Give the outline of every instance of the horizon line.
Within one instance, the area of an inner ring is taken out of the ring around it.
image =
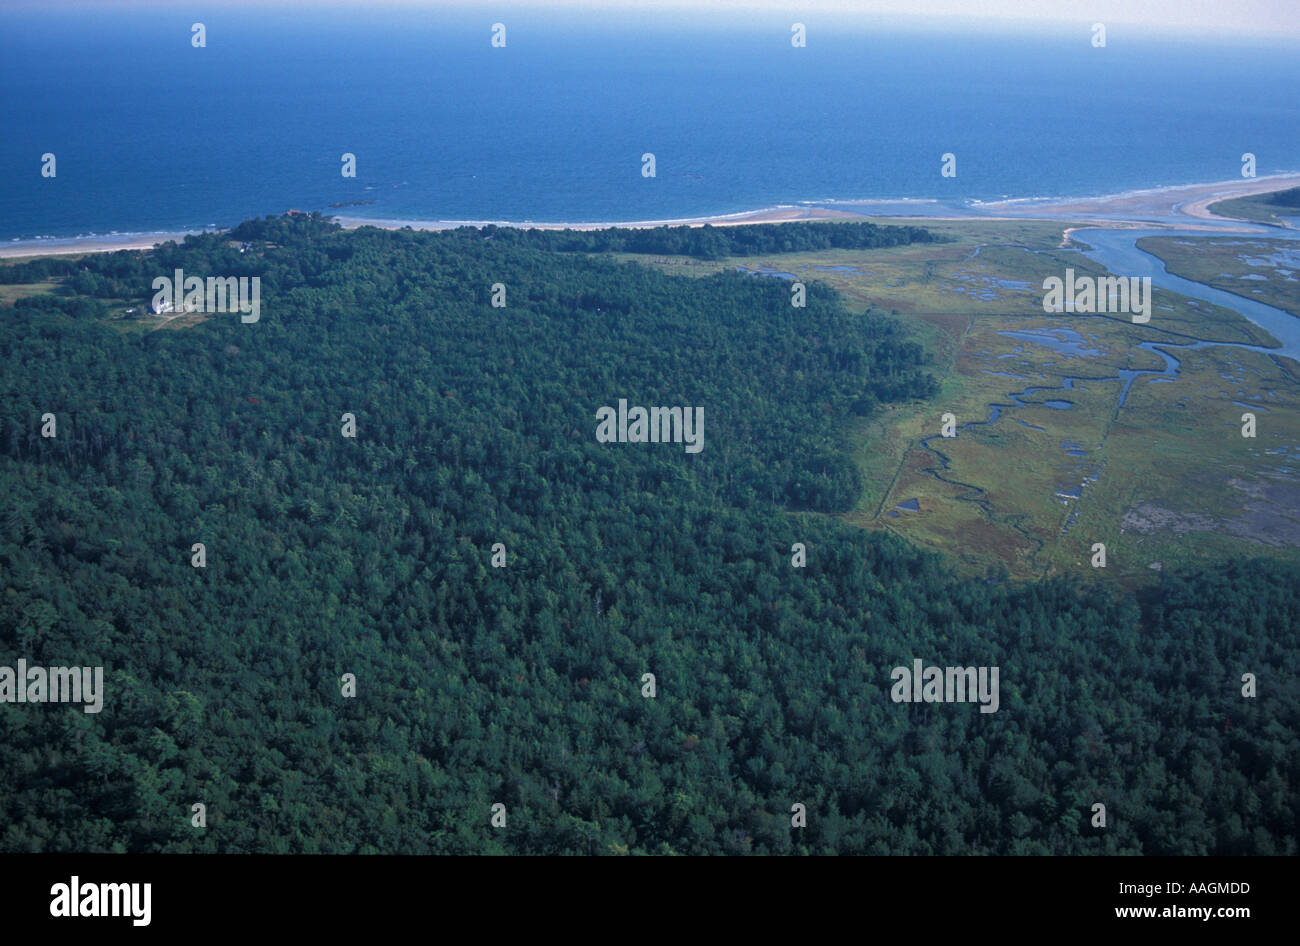
[[[1244,0],[1231,15],[1197,0],[1161,0],[1136,8],[1122,0],[1057,1],[985,0],[977,16],[963,0],[869,0],[869,8],[851,0],[629,0],[452,0],[431,3],[426,0],[301,0],[206,0],[201,11],[181,0],[9,0],[0,13],[79,14],[98,15],[147,11],[174,12],[199,18],[207,11],[301,16],[316,13],[357,13],[372,18],[377,11],[425,16],[481,14],[493,22],[507,22],[512,15],[584,17],[591,23],[626,22],[636,26],[681,24],[663,23],[664,17],[689,18],[693,26],[722,26],[749,31],[769,28],[755,17],[789,25],[808,17],[824,17],[823,22],[805,22],[811,32],[820,26],[836,30],[857,30],[881,26],[933,32],[1019,33],[1063,29],[1090,30],[1096,22],[1123,37],[1137,30],[1145,41],[1157,32],[1179,40],[1194,37],[1236,42],[1246,38],[1288,44],[1300,39],[1300,22],[1288,0]]]

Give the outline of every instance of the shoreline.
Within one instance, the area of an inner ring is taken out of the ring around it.
[[[222,231],[206,229],[179,231],[159,231],[143,234],[119,235],[95,235],[86,237],[56,238],[33,240],[15,240],[0,245],[0,259],[24,259],[62,255],[151,249],[162,243],[184,240],[185,236]]]
[[[341,214],[325,214],[346,229],[363,228],[431,230],[492,226],[524,229],[585,231],[612,228],[641,229],[668,226],[734,226],[771,223],[823,221],[960,222],[1028,220],[1065,222],[1065,238],[1079,227],[1178,227],[1216,232],[1266,232],[1266,225],[1215,215],[1208,208],[1219,201],[1300,187],[1300,173],[1286,173],[1255,178],[1159,187],[1088,198],[1020,198],[970,203],[964,213],[930,198],[839,200],[787,204],[726,214],[653,220],[565,222],[372,218]],[[152,248],[161,243],[183,240],[188,235],[221,230],[185,230],[141,234],[10,241],[0,245],[0,260]]]

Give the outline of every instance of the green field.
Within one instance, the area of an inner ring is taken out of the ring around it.
[[[0,307],[10,307],[18,298],[54,292],[60,284],[54,280],[34,283],[18,284],[0,284]]]
[[[1139,347],[1142,342],[1204,340],[1272,345],[1269,335],[1231,311],[1156,289],[1151,323],[1136,326],[1122,316],[1045,314],[1041,280],[1071,267],[1078,272],[1100,272],[1086,257],[1061,245],[1062,225],[1036,222],[926,223],[953,242],[860,251],[846,250],[710,262],[660,257],[642,259],[671,272],[702,275],[737,266],[824,282],[842,292],[851,305],[892,310],[934,356],[943,389],[933,401],[886,408],[844,433],[869,486],[849,520],[867,529],[884,529],[948,554],[974,573],[1003,565],[1016,578],[1070,572],[1145,584],[1161,569],[1198,561],[1261,555],[1300,557],[1300,491],[1292,481],[1294,458],[1300,458],[1300,366],[1244,350],[1215,346],[1179,353],[1181,372],[1172,380],[1136,379],[1122,409],[1120,371],[1161,369],[1163,358]],[[934,439],[946,411],[961,423],[989,420],[992,404],[1012,405],[1009,394],[1030,387],[1063,388],[1067,377],[1079,378],[1073,389],[1032,393],[993,424],[964,429],[954,439]],[[1293,284],[1256,265],[1269,291],[1251,297],[1295,302]],[[1242,403],[1258,416],[1257,438],[1241,437]],[[1076,339],[1083,349],[1071,355],[1034,339]],[[1090,564],[1093,542],[1105,543],[1108,561],[1104,573]],[[1189,278],[1227,266],[1212,255]],[[1179,239],[1187,258],[1202,251]],[[1068,408],[1046,406],[1049,399],[1071,403]]]
[[[1140,248],[1161,258],[1171,273],[1286,310],[1300,317],[1300,241],[1245,237],[1225,237],[1188,239],[1172,237],[1150,237],[1139,241]]]

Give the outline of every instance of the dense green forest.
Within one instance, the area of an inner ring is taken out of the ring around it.
[[[1300,207],[1300,187],[1275,192],[1268,197],[1269,202],[1278,206],[1294,208]]]
[[[67,292],[0,309],[0,484],[0,664],[104,665],[104,712],[63,705],[0,704],[0,851],[196,851],[456,853],[1296,853],[1300,569],[1264,560],[1171,575],[1140,596],[1096,582],[1009,583],[999,576],[957,577],[945,559],[841,521],[863,486],[841,438],[847,424],[883,404],[934,396],[926,354],[890,316],[854,310],[817,282],[797,309],[784,282],[729,273],[694,280],[588,254],[643,246],[640,236],[511,231],[343,231],[317,218],[283,216],[154,250],[0,267],[9,283],[59,276]],[[261,277],[262,319],[215,314],[193,328],[142,332],[119,313],[151,297],[150,281],[179,267],[188,274]],[[890,669],[913,661],[1000,667],[1001,709],[984,715],[972,704],[900,704],[890,700]],[[623,397],[633,404],[703,406],[706,447],[596,442],[596,410]],[[702,254],[832,239],[821,224],[645,236],[661,252]],[[906,243],[924,232],[876,227],[844,238]],[[1258,675],[1259,698],[1241,697],[1244,672]],[[791,828],[792,804],[807,805],[807,827]],[[190,826],[192,804],[207,805],[207,827]],[[1090,826],[1093,803],[1106,804],[1108,826]],[[791,567],[793,544],[807,545],[807,568]],[[57,437],[41,437],[43,414],[57,415]],[[356,439],[341,436],[343,413],[356,415]],[[206,545],[206,568],[190,565],[194,542]],[[506,805],[506,827],[489,825],[493,804]],[[356,698],[342,696],[340,677],[356,674]],[[506,286],[506,308],[489,304],[494,283]],[[658,695],[642,697],[642,674],[655,674]],[[506,546],[506,567],[492,566],[494,543]]]
[[[707,224],[701,227],[613,228],[591,231],[564,231],[524,230],[488,226],[480,230],[468,227],[457,229],[456,235],[467,242],[497,240],[519,245],[565,252],[623,252],[645,254],[683,255],[712,260],[733,256],[748,256],[833,249],[878,248],[920,242],[932,242],[940,239],[925,229],[907,226],[882,226],[860,222],[800,223],[793,227],[786,224],[763,224],[717,227]]]
[[[466,248],[494,241],[499,245],[564,252],[619,252],[689,256],[712,260],[733,256],[748,256],[833,249],[877,248],[940,240],[928,230],[907,226],[881,226],[857,221],[717,227],[664,226],[656,228],[610,228],[588,231],[503,228],[491,225],[482,228],[462,227],[440,232],[437,238]],[[126,294],[133,284],[120,281],[128,277],[142,278],[153,266],[140,254],[121,250],[111,262],[77,260],[48,256],[0,267],[0,284],[30,283],[53,276],[79,276],[78,290],[93,296],[106,287],[105,277],[118,280],[119,294]],[[247,222],[231,231],[228,239],[283,243],[291,242],[308,231],[316,232],[325,221],[317,214],[300,214]]]

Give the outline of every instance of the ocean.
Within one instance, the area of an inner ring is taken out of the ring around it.
[[[376,219],[542,222],[657,220],[733,213],[784,204],[903,198],[934,199],[956,207],[983,200],[1110,194],[1135,189],[1238,178],[1243,152],[1254,153],[1259,175],[1300,169],[1300,55],[1294,45],[1181,39],[1111,27],[1105,48],[1093,48],[1088,23],[1006,33],[879,23],[858,28],[806,14],[807,48],[791,47],[790,16],[619,18],[528,12],[278,10],[219,9],[206,14],[92,7],[48,12],[0,9],[0,240],[121,234],[219,227],[292,208]],[[499,17],[506,25],[506,47],[490,46],[491,25]],[[190,45],[194,21],[205,23],[207,47]],[[354,180],[339,173],[344,152],[357,156]],[[956,155],[956,178],[939,174],[944,153]],[[57,177],[40,175],[45,152],[55,154]],[[656,177],[641,176],[644,153],[655,155]]]

